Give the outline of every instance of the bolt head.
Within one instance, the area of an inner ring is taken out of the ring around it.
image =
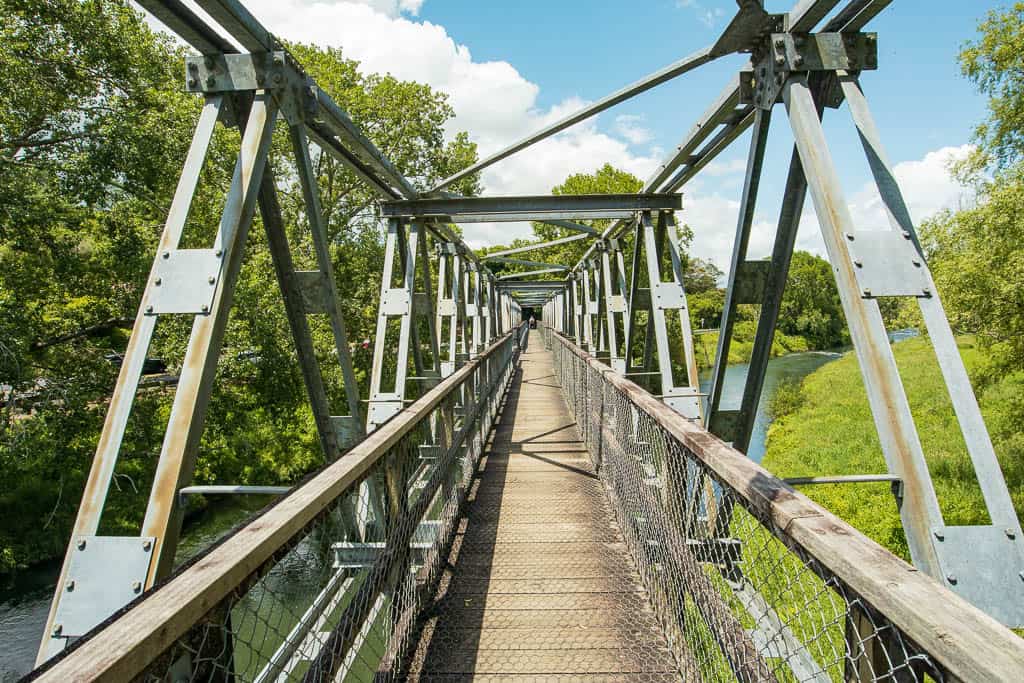
[[[189,87],[194,87],[198,84],[196,83],[198,82],[196,78],[188,78],[187,82]]]
[[[209,311],[209,307],[207,304],[203,304],[201,308],[202,312],[205,313]]]
[[[169,259],[170,254],[169,251],[164,251],[162,254],[162,258],[165,259]]]
[[[911,237],[911,235],[909,231],[905,230],[901,233],[904,238],[909,240]]]
[[[55,624],[51,632],[52,637],[57,637],[61,635],[62,631],[62,624]]]
[[[193,72],[198,70],[198,65],[194,62],[190,62],[188,66],[188,69]]]
[[[946,577],[947,581],[951,584],[956,584],[958,579],[957,579],[956,575],[952,574],[948,574]]]
[[[70,580],[66,582],[65,587],[68,592],[70,592],[74,590],[75,586],[75,582],[74,580]]]
[[[221,249],[217,249],[215,252],[215,256],[219,258],[220,257],[223,255],[223,250]]]
[[[937,540],[942,541],[944,540],[944,533],[941,531],[933,531],[934,535]]]
[[[156,286],[160,286],[162,283],[162,278],[158,277],[156,279],[155,277],[154,283]]]
[[[785,44],[784,39],[780,38],[776,38],[774,42],[775,47],[778,48],[783,48]]]
[[[204,59],[204,63],[207,69],[212,69],[214,65],[214,61],[212,57],[208,56],[207,55]]]
[[[132,586],[133,592],[137,593],[141,592],[142,586],[141,582],[137,581],[132,584]]]
[[[780,67],[784,65],[785,61],[784,57],[778,55],[775,59],[775,64]]]
[[[207,77],[206,82],[206,83],[208,87],[213,87],[216,83],[216,77],[212,74]]]
[[[208,282],[211,286],[212,285],[216,282],[216,278],[212,275],[208,277]]]
[[[863,291],[863,295],[867,297],[871,296],[871,290],[868,288],[864,288]]]
[[[154,309],[155,308],[151,305],[147,305],[146,309],[146,313],[153,313]]]
[[[863,262],[860,260],[854,260],[853,262],[855,266],[859,268],[863,267]]]
[[[83,538],[77,542],[76,547],[80,550],[84,550],[86,547],[86,542]]]
[[[1015,535],[1015,530],[1011,528],[1006,528],[1005,530],[1005,534],[1010,540],[1015,539],[1016,533]]]
[[[144,540],[146,541],[143,541],[142,547],[144,551],[149,551],[152,547],[152,542],[148,540]]]
[[[794,63],[796,66],[800,66],[803,64],[804,60],[802,56],[801,55],[797,55],[794,59]]]
[[[855,238],[853,234],[851,233],[846,233],[846,238],[850,241],[854,241]]]
[[[920,267],[921,265],[921,261],[917,259],[912,259],[912,264],[916,267]]]

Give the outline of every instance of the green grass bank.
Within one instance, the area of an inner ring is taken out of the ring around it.
[[[800,385],[780,388],[771,406],[775,420],[768,433],[765,467],[780,477],[875,473],[887,472],[855,355],[851,352],[807,376]],[[922,337],[899,342],[893,348],[947,525],[987,524],[989,518],[930,343]],[[985,373],[987,354],[978,348],[971,337],[960,337],[957,342],[972,380],[1018,515],[1024,513],[1024,372],[996,375]],[[803,486],[802,491],[896,554],[909,560],[909,553],[893,497],[888,483]]]

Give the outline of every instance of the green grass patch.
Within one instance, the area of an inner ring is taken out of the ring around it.
[[[852,352],[808,375],[798,389],[788,388],[771,407],[776,418],[769,430],[764,466],[779,477],[882,473],[887,471],[856,358]],[[898,343],[893,348],[945,520],[948,525],[987,524],[989,517],[929,340],[917,338]],[[959,338],[960,352],[975,382],[975,389],[1018,514],[1024,513],[1024,371],[979,379],[988,365],[988,354],[977,346],[973,337]],[[889,483],[803,486],[803,492],[894,553],[909,560],[908,548]]]

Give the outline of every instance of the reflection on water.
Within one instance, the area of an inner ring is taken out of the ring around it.
[[[767,430],[771,421],[767,413],[767,406],[780,382],[787,380],[798,381],[821,366],[841,356],[836,352],[816,351],[791,354],[770,360],[767,368],[762,395],[757,410],[748,455],[755,461],[760,463],[765,453]],[[722,409],[739,409],[745,380],[749,369],[749,363],[728,366],[720,404]],[[702,374],[701,389],[706,392],[710,384],[710,369]]]

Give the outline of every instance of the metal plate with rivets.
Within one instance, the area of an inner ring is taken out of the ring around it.
[[[218,249],[178,249],[164,251],[157,259],[147,301],[145,312],[150,315],[163,314],[200,314],[209,312],[219,284],[222,258]]]
[[[54,629],[59,628],[59,636],[80,637],[138,596],[142,591],[149,568],[155,539],[151,537],[124,537],[80,536],[72,539],[72,550],[66,579],[54,620]]]
[[[1019,599],[1024,592],[1024,541],[1018,528],[1003,528],[992,525],[978,526],[951,526],[933,529],[933,545],[938,556],[944,585],[1004,624],[1014,627],[1024,622],[1024,600]]]
[[[663,282],[654,284],[654,303],[656,308],[663,310],[680,309],[684,307],[684,296],[682,286],[674,282]]]
[[[865,297],[906,296],[922,297],[930,295],[925,265],[912,240],[900,232],[889,230],[864,230],[847,235],[847,242],[861,294]]]
[[[392,288],[383,293],[380,309],[383,314],[391,316],[404,315],[409,313],[411,299],[408,291],[400,288]]]

